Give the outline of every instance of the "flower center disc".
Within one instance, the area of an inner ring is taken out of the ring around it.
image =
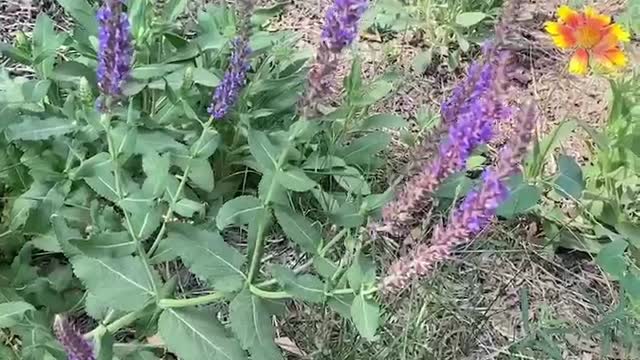
[[[584,26],[576,30],[576,42],[579,48],[590,49],[594,47],[601,39],[601,35],[599,30],[593,28],[593,27]]]

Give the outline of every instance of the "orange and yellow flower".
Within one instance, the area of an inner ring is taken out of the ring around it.
[[[557,12],[558,21],[545,23],[545,29],[551,36],[556,46],[561,49],[569,49],[574,51],[569,64],[569,72],[576,74],[586,74],[590,64],[597,65],[609,72],[626,66],[628,60],[622,50],[621,43],[630,41],[630,34],[622,28],[619,24],[613,23],[611,17],[600,13],[592,7],[585,7],[583,12],[579,12],[567,6],[561,6]]]

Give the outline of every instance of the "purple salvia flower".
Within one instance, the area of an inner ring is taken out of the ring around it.
[[[237,100],[240,92],[246,81],[246,76],[250,66],[248,59],[251,53],[248,43],[248,41],[245,37],[241,36],[233,40],[232,45],[233,48],[229,67],[226,72],[222,81],[215,90],[213,96],[212,101],[207,111],[214,119],[219,120],[225,116]]]
[[[508,197],[508,191],[505,182],[509,176],[516,172],[526,153],[532,138],[535,125],[535,114],[533,108],[530,104],[525,110],[521,111],[518,117],[519,127],[515,136],[501,152],[497,165],[483,172],[482,183],[479,189],[468,194],[463,202],[452,215],[447,225],[440,224],[434,230],[430,244],[420,244],[409,256],[399,259],[390,267],[388,276],[383,279],[382,286],[386,292],[394,292],[403,289],[415,278],[428,275],[432,272],[437,264],[449,258],[456,247],[468,243],[484,229],[495,216],[497,208]]]
[[[343,48],[350,45],[356,38],[358,34],[358,24],[367,9],[368,4],[368,0],[336,0],[328,10],[325,16],[324,26],[322,30],[322,41],[327,45],[327,49],[335,53],[341,52]]]
[[[340,54],[343,49],[353,43],[358,34],[358,24],[368,6],[368,0],[335,0],[326,13],[319,47],[318,47],[315,61],[308,74],[308,87],[305,95],[301,100],[301,106],[306,117],[316,114],[319,100],[330,95],[332,91],[331,87],[332,77],[338,67]]]
[[[105,0],[102,6],[98,11],[97,18],[99,25],[99,40],[97,76],[98,86],[103,96],[112,99],[116,99],[122,95],[122,89],[129,76],[133,52],[131,31],[127,14],[122,11],[122,0]]]
[[[69,360],[94,360],[96,359],[93,352],[93,347],[88,341],[84,339],[82,335],[68,319],[60,315],[56,315],[54,322],[54,331],[57,338],[63,346]]]
[[[499,75],[503,72],[503,61],[498,64],[489,62],[483,65],[473,65],[470,71],[469,78],[476,79],[471,86],[470,81],[464,83],[455,91],[451,101],[443,107],[445,117],[443,121],[450,124],[447,138],[441,145],[434,159],[427,163],[411,178],[407,182],[394,200],[387,205],[382,212],[382,224],[375,229],[399,237],[405,236],[408,228],[421,214],[426,212],[430,204],[430,197],[447,177],[464,169],[468,158],[476,147],[490,141],[493,135],[494,124],[506,115],[500,90],[504,87],[504,77]]]

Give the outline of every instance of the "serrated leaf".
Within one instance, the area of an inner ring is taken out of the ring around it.
[[[627,242],[623,240],[616,240],[607,244],[601,249],[596,258],[596,263],[602,267],[605,271],[615,279],[620,279],[622,278],[627,267],[626,261],[624,257],[624,254],[628,246]]]
[[[95,11],[92,7],[87,1],[83,0],[56,0],[65,10],[69,14],[76,20],[78,24],[91,34],[97,34],[97,23],[95,15]]]
[[[461,26],[466,27],[470,27],[475,25],[479,23],[486,18],[488,15],[484,13],[480,12],[466,12],[456,15],[456,23]]]
[[[162,156],[154,151],[151,151],[144,154],[142,158],[142,162],[143,170],[146,176],[146,178],[143,184],[143,192],[147,195],[155,197],[161,197],[164,193],[168,182],[170,166],[171,166],[170,157],[167,155]]]
[[[334,178],[339,185],[350,193],[361,195],[369,195],[371,192],[369,185],[362,175],[359,170],[353,167],[348,167],[340,171],[340,175],[334,175]]]
[[[132,229],[136,237],[141,241],[145,240],[158,229],[162,221],[162,217],[164,213],[163,208],[156,204],[151,202],[132,202],[127,204],[128,211],[132,212],[130,217]]]
[[[196,158],[191,161],[191,168],[188,174],[188,178],[199,188],[207,192],[213,191],[214,187],[214,176],[212,167],[208,160],[204,158]]]
[[[195,158],[208,158],[212,156],[215,152],[220,144],[221,138],[220,134],[214,129],[207,128],[203,131],[207,132],[203,135],[203,140],[199,142],[194,143],[191,149],[191,152]]]
[[[555,181],[557,191],[566,198],[573,199],[580,199],[585,186],[585,182],[583,178],[582,171],[580,167],[571,156],[560,155],[558,162],[558,176]]]
[[[214,88],[220,84],[220,78],[211,72],[203,68],[193,68],[193,79],[195,83],[208,87]]]
[[[145,65],[134,68],[131,72],[132,79],[145,80],[162,77],[163,76],[178,69],[185,67],[180,64],[148,64],[150,65]]]
[[[198,202],[190,199],[184,198],[175,203],[174,211],[181,216],[188,218],[192,217],[197,213],[201,213],[201,214],[205,212],[205,204]]]
[[[377,80],[372,83],[367,85],[360,91],[360,95],[353,103],[357,106],[365,106],[372,105],[386,96],[393,90],[393,84],[384,80]]]
[[[281,227],[289,239],[293,241],[304,250],[311,253],[317,253],[322,237],[321,233],[304,217],[288,209],[279,207],[274,210],[275,215]]]
[[[134,153],[139,154],[144,154],[152,150],[158,153],[170,152],[178,154],[187,152],[187,147],[183,144],[176,141],[175,139],[165,132],[161,131],[143,131],[141,128],[137,136]]]
[[[280,185],[290,190],[298,192],[305,192],[317,186],[317,183],[308,177],[301,169],[297,168],[290,168],[286,170],[278,170],[276,173],[276,179]]]
[[[0,328],[10,327],[15,325],[20,322],[24,314],[28,311],[35,311],[35,308],[30,304],[26,302],[22,301],[14,301],[12,302],[0,303]]]
[[[19,123],[9,125],[5,133],[6,138],[10,141],[21,140],[27,140],[31,141],[48,139],[50,137],[55,137],[64,135],[75,131],[78,127],[74,122],[68,119],[53,117],[43,120],[41,120],[34,116],[22,116],[23,121]]]
[[[229,337],[223,326],[219,322],[214,314],[205,310],[192,308],[194,309],[166,309],[160,316],[158,324],[159,333],[169,350],[184,360],[201,360],[205,359],[218,360],[248,360],[246,355],[236,340]]]
[[[359,256],[355,258],[352,264],[347,271],[347,277],[351,288],[357,291],[364,285],[371,285],[375,282],[376,276],[376,268],[374,262],[369,258],[359,253]]]
[[[346,319],[351,319],[351,309],[355,298],[353,294],[343,294],[339,295],[335,295],[328,299],[327,303],[333,310]]]
[[[271,191],[270,203],[279,204],[279,205],[288,206],[289,202],[288,194],[286,189],[278,182],[274,182],[273,176],[273,172],[267,172],[263,174],[263,175],[258,186],[258,193],[259,197],[262,201],[266,201],[267,192]]]
[[[251,153],[256,160],[259,166],[265,170],[275,171],[277,165],[280,152],[278,148],[271,142],[265,133],[255,130],[249,130],[248,140]]]
[[[345,161],[338,157],[329,155],[324,155],[319,152],[315,152],[310,155],[302,166],[303,169],[307,170],[316,171],[328,169],[339,168],[343,168],[347,166]]]
[[[497,210],[497,215],[509,219],[521,214],[525,213],[536,206],[541,196],[541,191],[535,186],[525,183],[521,175],[509,179],[508,186],[510,190],[508,198],[501,204]]]
[[[355,298],[351,306],[351,314],[352,320],[359,332],[361,336],[370,341],[374,340],[377,329],[379,325],[380,312],[379,305],[372,300],[366,298],[364,294],[358,294]]]
[[[374,132],[354,140],[347,146],[339,150],[338,155],[348,164],[355,164],[359,165],[368,164],[375,158],[375,154],[384,149],[388,146],[391,140],[390,134],[382,132]]]
[[[275,279],[282,285],[283,290],[295,298],[306,301],[317,303],[323,302],[325,296],[324,291],[324,283],[318,278],[310,274],[306,274],[298,276],[291,270],[282,266],[276,265],[271,268]]]
[[[88,290],[111,308],[126,311],[133,311],[141,309],[154,295],[152,284],[142,261],[138,257],[129,256],[118,258],[91,258],[84,256],[77,256],[71,259],[75,275],[84,283]]]
[[[256,217],[263,209],[262,203],[256,198],[252,196],[240,196],[225,203],[219,211],[216,218],[216,222],[218,229],[222,230],[228,226],[237,225],[245,225],[254,221]]]
[[[95,155],[88,159],[82,161],[80,165],[76,168],[70,172],[72,179],[91,177],[96,176],[103,171],[110,171],[112,168],[112,164],[110,154],[102,152]]]
[[[361,126],[361,130],[380,129],[385,129],[383,128],[392,129],[407,128],[409,125],[405,119],[400,116],[392,114],[378,114],[371,116],[364,120]]]
[[[245,276],[241,269],[245,259],[243,255],[226,243],[218,233],[201,230],[190,224],[169,224],[168,229],[168,238],[164,240],[176,251],[190,270],[201,278],[206,279],[217,291],[232,292],[241,288],[245,280]]]
[[[78,239],[73,239],[69,242],[85,254],[90,257],[121,257],[133,254],[135,252],[136,248],[135,242],[133,241],[128,233],[123,231],[124,232],[105,232],[91,235],[88,240]]]
[[[179,16],[183,13],[187,6],[189,0],[169,0],[164,6],[164,14],[163,19],[166,19],[167,22],[171,23],[178,19]]]
[[[243,347],[251,352],[253,357],[266,360],[278,360],[283,359],[280,351],[274,341],[275,332],[271,320],[270,313],[263,299],[253,295],[249,289],[245,289],[236,296],[230,305],[230,320],[231,328]]]

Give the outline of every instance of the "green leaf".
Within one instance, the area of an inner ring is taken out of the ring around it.
[[[170,157],[166,153],[163,157],[154,151],[151,151],[144,154],[142,158],[142,165],[146,178],[143,184],[143,192],[147,195],[155,197],[160,197],[164,194],[169,178],[169,172],[171,164]]]
[[[22,116],[23,121],[19,123],[9,125],[5,133],[6,138],[10,141],[21,140],[29,140],[33,141],[38,140],[45,140],[50,137],[58,137],[73,132],[78,128],[76,124],[68,119],[53,117],[43,120],[33,116]]]
[[[230,305],[229,312],[231,328],[243,347],[251,352],[254,359],[269,360],[283,359],[280,351],[274,341],[275,332],[272,323],[270,313],[264,300],[252,294],[249,289],[245,289],[236,296]]]
[[[556,189],[563,197],[570,199],[581,199],[585,186],[585,180],[584,182],[582,171],[580,167],[573,158],[565,155],[560,155],[558,162],[558,168],[559,174],[555,181]]]
[[[342,170],[340,175],[334,175],[334,178],[339,185],[346,190],[351,193],[362,195],[369,195],[371,192],[370,188],[367,182],[359,171],[359,170],[353,167],[348,167]]]
[[[465,12],[457,15],[456,18],[456,23],[461,26],[466,27],[470,27],[475,25],[479,23],[489,16],[485,13],[479,12]]]
[[[330,220],[336,225],[351,228],[362,226],[364,223],[365,219],[364,215],[360,212],[360,207],[353,203],[349,202],[345,202],[335,211],[330,214]]]
[[[188,218],[193,217],[197,213],[203,214],[205,211],[205,204],[187,198],[183,198],[176,202],[174,207],[174,211],[181,216]]]
[[[203,68],[193,68],[193,79],[195,83],[208,87],[212,88],[218,86],[220,83],[220,78],[209,71]]]
[[[276,173],[276,181],[284,187],[290,190],[298,192],[305,192],[317,186],[317,183],[308,177],[301,169],[292,167],[286,170],[278,170]]]
[[[135,79],[141,80],[145,80],[162,77],[167,74],[175,71],[184,67],[183,65],[179,64],[151,64],[147,65],[143,65],[132,69],[131,73],[131,77]]]
[[[33,56],[36,63],[41,62],[46,58],[52,56],[57,49],[64,42],[64,37],[55,31],[53,21],[44,13],[40,13],[36,19],[33,32]]]
[[[536,206],[541,197],[541,192],[538,187],[525,183],[521,174],[510,179],[508,183],[508,186],[510,190],[508,198],[501,204],[497,210],[497,215],[509,219],[513,218],[519,215],[527,213],[531,209]]]
[[[576,121],[564,121],[541,141],[534,144],[534,148],[527,162],[528,164],[528,175],[535,178],[541,175],[546,160],[561,143],[576,129],[577,125]]]
[[[216,218],[216,222],[218,229],[222,230],[228,226],[237,225],[245,225],[250,223],[255,220],[256,216],[263,210],[263,205],[258,199],[252,196],[240,196],[225,203],[219,211]]]
[[[321,233],[303,216],[285,208],[277,207],[274,212],[279,224],[289,239],[293,241],[304,250],[311,253],[317,253],[322,237]]]
[[[346,319],[351,319],[351,310],[355,297],[353,294],[342,294],[338,295],[335,295],[328,299],[327,303],[331,309],[338,313],[341,316]]]
[[[142,202],[138,202],[133,204],[134,207],[131,212],[131,221],[132,229],[140,241],[143,241],[150,237],[158,228],[161,224],[164,213],[163,209],[159,206],[154,204],[149,204]]]
[[[345,161],[338,157],[329,155],[323,155],[319,152],[315,152],[310,155],[302,166],[306,170],[316,171],[335,168],[343,168],[347,166]]]
[[[596,263],[601,266],[604,271],[605,271],[615,279],[620,279],[624,276],[627,266],[624,254],[628,246],[627,242],[623,240],[614,240],[603,247],[598,254],[596,258]]]
[[[145,305],[154,295],[152,284],[142,261],[137,257],[129,256],[117,258],[91,258],[83,256],[77,256],[71,259],[75,274],[85,285],[90,292],[110,307],[118,310],[131,311],[142,309]]]
[[[54,68],[52,73],[51,78],[58,81],[62,81],[73,82],[78,80],[82,78],[86,78],[90,83],[94,83],[96,78],[95,71],[94,71],[86,65],[78,62],[72,61],[64,62],[59,64]]]
[[[360,95],[353,103],[354,105],[359,106],[365,106],[372,105],[386,96],[393,90],[393,84],[389,82],[382,80],[377,80],[372,83],[367,85],[360,91]]]
[[[267,172],[263,174],[263,175],[258,186],[258,191],[259,197],[262,201],[266,201],[267,192],[271,191],[270,202],[274,204],[280,204],[278,205],[288,206],[289,202],[288,194],[286,189],[278,182],[274,181],[274,176],[272,172]]]
[[[141,131],[138,132],[134,152],[137,154],[144,154],[150,151],[154,150],[159,153],[163,153],[167,151],[174,153],[186,153],[186,146],[183,144],[178,142],[168,134],[162,131]]]
[[[391,135],[383,132],[374,132],[353,141],[347,146],[338,151],[338,156],[342,158],[345,162],[349,164],[364,165],[372,163],[372,160],[375,159],[375,154],[385,149],[389,144],[391,140]]]
[[[616,230],[635,248],[640,249],[640,226],[636,224],[629,222],[620,222],[615,225]]]
[[[192,308],[194,309],[167,309],[159,316],[158,327],[159,333],[169,350],[184,360],[201,360],[205,359],[218,360],[248,360],[246,355],[236,340],[228,336],[227,332],[217,319],[215,314],[205,310]]]
[[[359,253],[359,256],[355,258],[352,264],[347,271],[347,278],[352,289],[359,291],[362,286],[371,285],[375,282],[376,278],[376,268],[374,262],[369,258]]]
[[[135,252],[136,248],[135,242],[133,241],[128,233],[123,231],[124,232],[107,232],[91,235],[88,240],[78,239],[69,240],[71,244],[90,257],[121,257],[133,254]]]
[[[215,152],[220,144],[221,138],[220,134],[216,130],[211,128],[208,128],[204,130],[206,132],[203,137],[203,140],[194,144],[191,149],[193,156],[197,158],[208,158],[212,156]]]
[[[408,128],[410,126],[405,119],[400,116],[392,114],[376,114],[364,120],[361,126],[361,130],[382,129],[386,128],[391,129]]]
[[[97,34],[98,25],[96,20],[95,11],[92,7],[87,1],[83,0],[57,0],[58,3],[63,7],[65,11],[73,17],[77,22],[82,27],[91,34]]]
[[[278,148],[271,142],[265,133],[252,129],[249,130],[248,139],[251,153],[256,160],[259,166],[266,171],[269,170],[274,171],[277,165],[280,152]]]
[[[168,234],[165,240],[179,255],[190,270],[199,277],[205,279],[217,290],[227,292],[232,292],[240,289],[244,282],[245,276],[241,269],[245,259],[243,255],[226,243],[218,233],[202,230],[192,225],[175,223],[168,226]]]
[[[181,14],[183,13],[187,6],[189,0],[171,0],[164,5],[164,14],[163,19],[165,19],[168,23],[172,23],[176,21]]]
[[[14,301],[10,302],[0,303],[0,328],[12,327],[17,324],[21,321],[24,314],[28,311],[35,311],[35,308],[30,304],[26,302],[22,301]]]
[[[96,360],[113,360],[114,358],[113,354],[114,346],[114,338],[112,334],[108,332],[106,332],[99,337],[95,342],[95,346]]]
[[[320,303],[325,299],[324,288],[324,283],[318,278],[310,274],[306,274],[298,276],[291,270],[282,266],[276,265],[272,267],[273,275],[281,285],[284,291],[297,299],[316,303]]]
[[[380,312],[379,305],[372,300],[365,297],[362,293],[356,296],[351,306],[351,316],[354,324],[358,330],[361,336],[370,341],[374,340],[377,329],[379,325]]]

